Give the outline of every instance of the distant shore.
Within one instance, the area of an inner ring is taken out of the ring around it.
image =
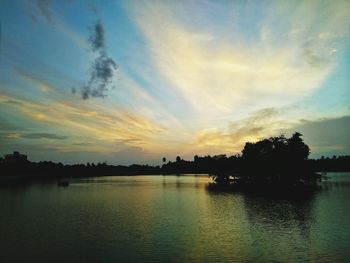
[[[180,174],[207,174],[211,176],[215,187],[239,190],[262,189],[270,190],[281,189],[308,189],[317,188],[318,184],[323,178],[319,172],[350,172],[350,155],[343,156],[323,157],[316,159],[308,159],[310,152],[309,146],[305,144],[300,133],[296,132],[289,139],[283,135],[263,139],[254,143],[247,142],[240,154],[229,156],[224,155],[202,156],[195,155],[192,161],[185,160],[178,156],[175,161],[167,161],[165,157],[161,158],[164,164],[156,166],[134,164],[129,166],[117,165],[112,165],[105,163],[91,163],[67,165],[50,161],[36,162],[29,161],[27,156],[16,151],[11,154],[7,154],[0,158],[0,167],[1,171],[0,182],[13,181],[11,182],[21,181],[63,179],[85,177],[116,176],[157,175]]]
[[[181,159],[173,162],[169,161],[161,166],[139,165],[136,164],[128,166],[118,165],[110,165],[105,163],[91,164],[82,164],[66,165],[59,163],[45,161],[41,162],[32,162],[28,160],[17,160],[9,162],[1,161],[0,166],[1,171],[0,180],[14,178],[20,179],[21,178],[34,179],[38,178],[43,179],[71,178],[82,177],[109,176],[158,175],[181,174],[209,174],[226,172],[232,175],[238,169],[236,157],[216,156],[212,156],[199,157],[197,155],[193,161],[189,161]],[[319,173],[328,172],[350,172],[350,156],[338,156],[331,158],[309,159],[308,162],[314,171]]]

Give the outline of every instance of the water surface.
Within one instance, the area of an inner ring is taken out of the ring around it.
[[[11,186],[0,186],[0,248],[1,262],[221,262],[348,262],[350,256],[350,173],[331,173],[327,191],[323,191],[305,200],[288,200],[240,194],[208,191],[206,187],[210,179],[206,176],[147,176],[101,177],[90,179],[75,179],[70,181],[69,187],[58,187],[56,182]]]

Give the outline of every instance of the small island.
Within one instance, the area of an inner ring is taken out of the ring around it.
[[[235,173],[213,173],[211,176],[215,182],[214,186],[230,188],[238,190],[271,191],[312,190],[316,189],[322,178],[321,173],[316,172],[315,167],[308,159],[310,152],[309,146],[305,144],[299,132],[295,132],[289,139],[283,135],[272,137],[258,141],[255,143],[246,143],[242,151],[241,155],[237,156],[237,168]]]

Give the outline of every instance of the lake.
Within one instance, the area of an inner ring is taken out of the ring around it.
[[[329,173],[327,189],[312,196],[305,200],[288,200],[234,193],[208,191],[206,187],[211,180],[205,175],[104,177],[81,179],[71,179],[68,187],[59,187],[56,182],[0,186],[0,262],[7,262],[272,262],[350,262],[350,173]]]

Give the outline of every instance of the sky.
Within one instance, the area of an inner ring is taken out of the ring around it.
[[[0,7],[0,155],[17,150],[28,155],[32,161],[49,160],[66,163],[106,162],[113,164],[161,164],[162,156],[172,161],[178,155],[185,159],[192,159],[194,155],[238,154],[246,143],[281,134],[290,135],[295,131],[301,132],[305,141],[311,148],[311,157],[350,154],[350,0],[327,1],[140,1],[46,0],[1,0]]]

